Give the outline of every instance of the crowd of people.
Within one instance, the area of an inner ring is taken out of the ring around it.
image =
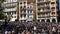
[[[60,30],[59,32],[60,28],[60,25],[57,23],[52,23],[46,22],[48,23],[40,22],[3,22],[0,26],[0,32],[1,30],[0,34],[59,34]]]

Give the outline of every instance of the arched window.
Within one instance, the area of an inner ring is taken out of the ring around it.
[[[40,20],[36,20],[39,22],[40,22]]]
[[[54,19],[52,19],[52,22],[56,22],[56,20]]]
[[[44,18],[43,20],[42,18],[41,22],[45,22]]]
[[[47,19],[47,22],[50,22],[50,19]]]

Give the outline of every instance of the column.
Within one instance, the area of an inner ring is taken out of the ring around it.
[[[50,22],[52,22],[52,19],[50,17]]]
[[[46,18],[45,21],[46,23]]]
[[[55,19],[56,21],[57,24],[57,19]]]
[[[41,23],[41,20],[40,21]]]

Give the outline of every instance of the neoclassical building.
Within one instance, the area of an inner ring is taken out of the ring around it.
[[[19,10],[19,21],[24,22],[26,22],[27,18],[27,0],[20,0],[19,3],[19,8],[18,6]]]
[[[4,8],[3,12],[4,10],[4,15],[5,13],[10,20],[11,21],[15,21],[16,18],[17,20],[17,0],[6,0],[3,4]]]
[[[22,22],[32,20],[30,21],[36,20],[40,22],[57,22],[55,23],[59,22],[57,20],[58,13],[56,12],[58,11],[57,6],[58,6],[57,3],[58,0],[18,0],[20,1],[14,0],[6,0],[6,2],[4,2],[4,8],[5,6],[4,11],[4,13],[9,17],[11,21],[15,21],[18,17],[19,21],[21,21]],[[19,3],[19,4],[18,5],[18,3]],[[18,13],[17,14],[17,12],[18,12]]]
[[[58,12],[57,7],[57,0],[35,0],[36,2],[36,10],[37,8],[36,13],[36,17],[37,21],[42,22],[56,22],[57,24],[57,15],[58,17],[57,10]]]
[[[33,21],[33,12],[34,14],[33,7],[33,2],[31,1],[29,2],[28,0],[27,5],[27,21]]]

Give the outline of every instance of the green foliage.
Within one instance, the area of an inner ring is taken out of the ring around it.
[[[2,7],[2,3],[6,0],[0,0],[0,20],[3,19],[7,18],[7,16],[3,14],[3,8],[5,7]]]
[[[3,19],[4,19],[8,17],[2,13],[0,15],[0,20]]]
[[[1,4],[2,3],[6,0],[0,0]]]

